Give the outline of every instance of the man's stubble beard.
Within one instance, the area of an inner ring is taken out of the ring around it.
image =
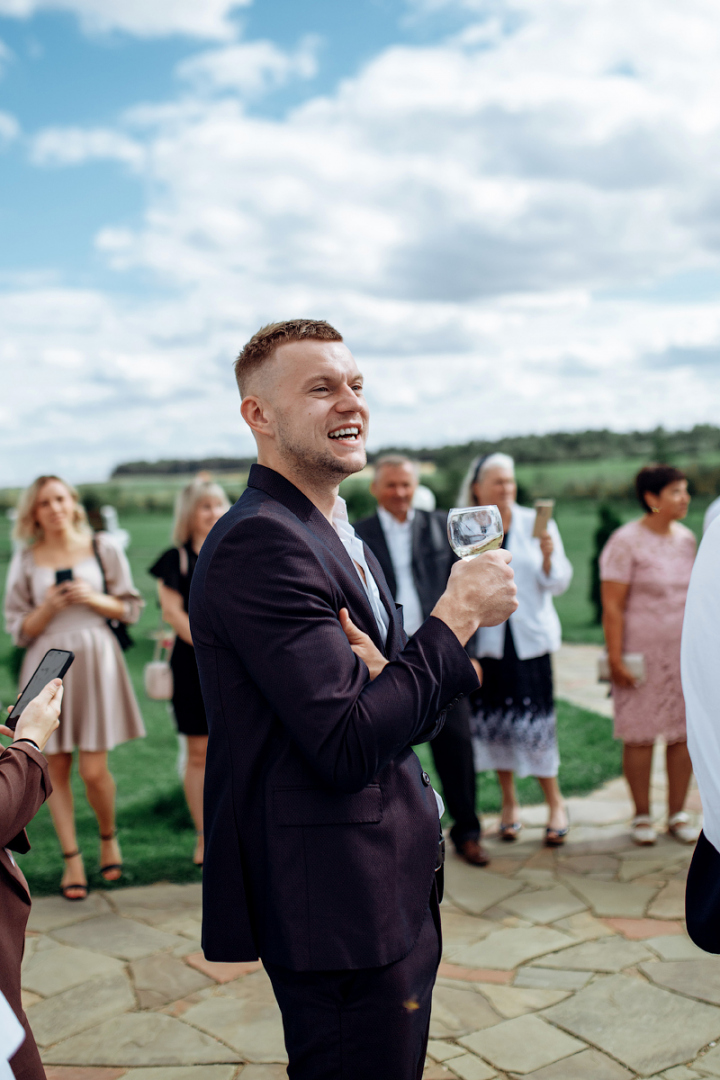
[[[310,450],[308,447],[300,445],[294,440],[283,418],[278,418],[277,425],[278,448],[282,456],[292,466],[293,470],[314,488],[335,487],[344,479],[362,469],[364,464],[350,468],[335,457],[330,449],[326,452]]]

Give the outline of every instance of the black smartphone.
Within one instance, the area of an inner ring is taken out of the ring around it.
[[[52,679],[63,677],[73,662],[75,657],[72,651],[56,649],[51,649],[45,655],[23,690],[8,719],[4,723],[13,731],[24,709]]]
[[[66,569],[60,569],[55,571],[55,584],[59,585],[67,581],[73,581],[73,571],[71,567]]]

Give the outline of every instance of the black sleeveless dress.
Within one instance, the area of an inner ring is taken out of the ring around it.
[[[172,703],[177,729],[182,734],[190,736],[208,735],[208,729],[194,649],[192,645],[176,637],[170,660],[174,682]],[[149,573],[164,582],[165,586],[181,594],[185,611],[188,611],[191,580],[197,561],[197,556],[189,542],[184,546],[188,559],[188,574],[181,574],[179,549],[172,548],[163,553],[154,565],[149,569]]]

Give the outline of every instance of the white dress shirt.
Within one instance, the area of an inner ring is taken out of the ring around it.
[[[9,1063],[9,1059],[13,1057],[25,1039],[25,1032],[3,994],[0,991],[0,1080],[14,1080],[14,1072]]]
[[[363,542],[356,534],[354,528],[349,522],[345,500],[337,495],[333,509],[332,524],[343,545],[353,561],[369,601],[384,645],[386,644],[389,626],[389,615],[382,601],[376,581],[367,564]],[[358,570],[358,566],[362,568],[363,574]]]
[[[403,622],[406,633],[410,636],[416,632],[424,621],[421,603],[414,581],[412,567],[412,525],[415,514],[414,509],[410,509],[404,522],[399,521],[394,515],[379,506],[377,511],[386,541],[395,576],[397,589],[396,600],[403,608]]]
[[[716,498],[707,508],[703,522],[703,534],[706,532],[716,517],[720,516],[720,498]]]
[[[353,527],[349,522],[345,500],[337,495],[333,509],[332,524],[343,545],[350,556],[367,595],[384,644],[386,644],[389,627],[389,617],[380,595],[379,589],[367,562],[363,542],[357,536]],[[444,804],[440,795],[433,790],[440,818],[444,812]],[[362,574],[358,567],[362,568]]]
[[[518,608],[509,618],[518,659],[525,660],[558,650],[561,643],[561,625],[551,597],[564,593],[571,582],[573,569],[565,554],[558,528],[554,520],[549,521],[548,529],[554,544],[550,574],[546,576],[542,567],[543,559],[539,540],[532,536],[536,510],[514,504],[512,508],[512,519],[506,542],[506,549],[512,553],[512,567],[517,587]],[[498,626],[479,628],[469,652],[480,660],[484,656],[499,659],[504,655],[505,623]]]
[[[687,743],[699,789],[704,815],[703,828],[706,838],[720,852],[720,726],[718,722],[718,702],[720,698],[720,624],[717,617],[720,604],[720,519],[714,518],[703,537],[692,572],[685,608],[682,634],[681,659],[682,688],[685,701],[687,726]]]

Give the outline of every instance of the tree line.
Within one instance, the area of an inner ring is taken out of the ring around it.
[[[367,455],[371,463],[384,453],[403,453],[417,460],[434,462],[438,469],[464,469],[475,455],[502,452],[511,455],[518,464],[541,464],[572,461],[587,461],[611,458],[639,458],[670,463],[677,457],[699,457],[720,450],[720,427],[705,424],[694,426],[691,430],[667,431],[662,426],[651,430],[621,433],[604,429],[531,435],[509,436],[494,440],[478,440],[432,448],[386,447]],[[189,459],[165,459],[153,462],[142,460],[119,464],[112,472],[111,479],[133,476],[187,475],[202,471],[215,474],[247,472],[255,457],[215,457]]]

